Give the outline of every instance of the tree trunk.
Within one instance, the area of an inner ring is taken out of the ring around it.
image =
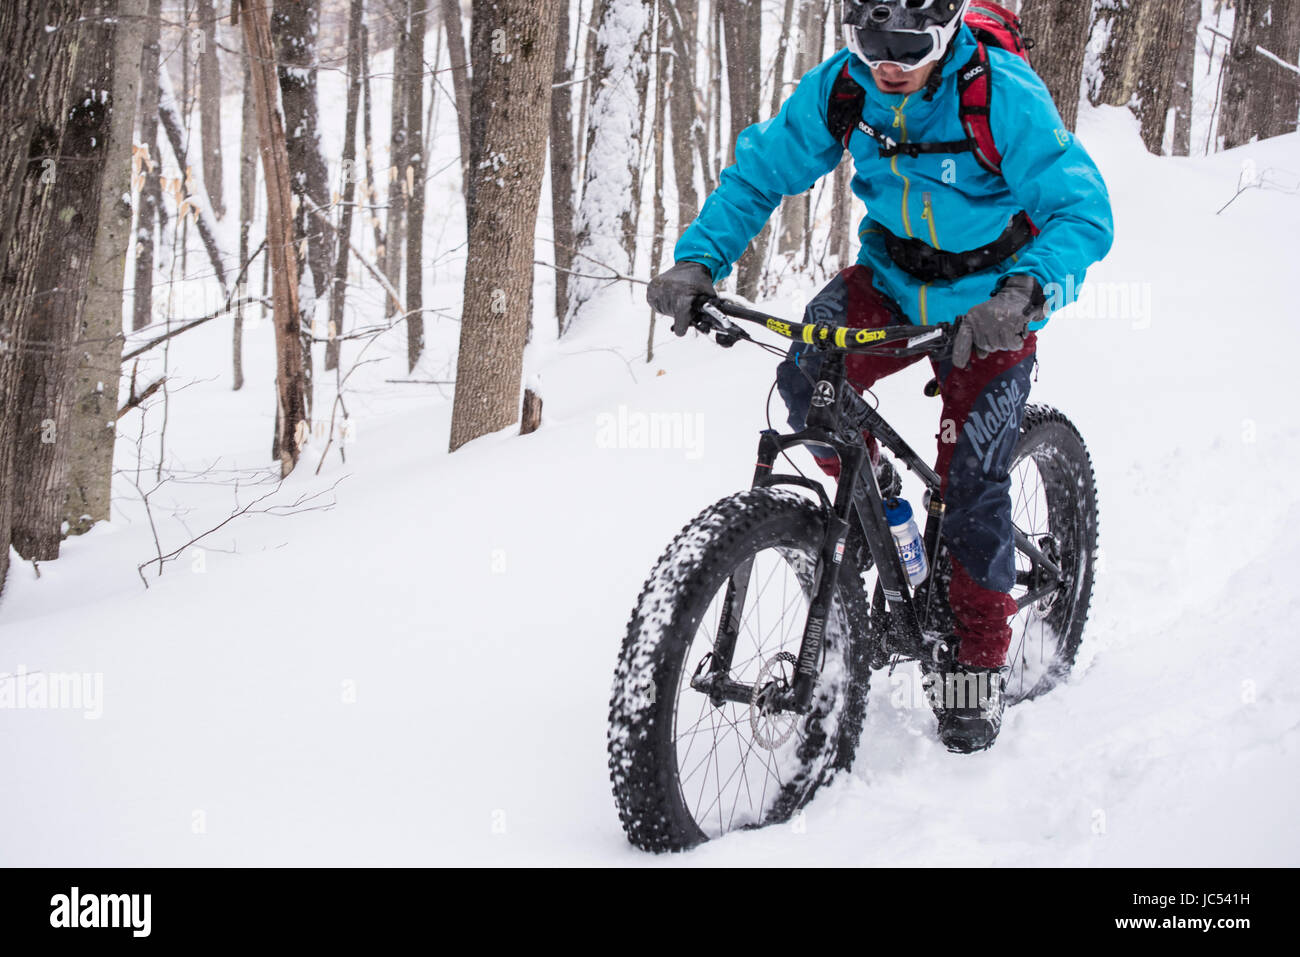
[[[6,153],[0,157],[5,178],[4,215],[0,228],[0,277],[0,454],[0,590],[7,574],[16,516],[27,490],[20,484],[19,440],[22,436],[23,411],[31,404],[20,383],[23,366],[30,349],[31,319],[43,261],[51,256],[47,241],[54,219],[54,200],[62,170],[56,164],[68,113],[67,94],[74,80],[76,29],[67,25],[84,14],[83,4],[69,0],[28,0],[0,5],[0,43],[7,54],[0,62],[0,134],[6,138]]]
[[[114,44],[108,138],[104,153],[104,167],[97,230],[91,258],[85,305],[79,330],[78,365],[73,388],[73,417],[70,434],[68,492],[64,516],[70,534],[84,534],[94,523],[111,519],[111,491],[121,357],[126,254],[130,239],[132,210],[125,198],[130,195],[134,121],[146,8],[145,0],[117,0],[116,27],[110,27]]]
[[[194,218],[212,270],[224,293],[229,292],[224,254],[219,244],[219,234],[212,212],[212,205],[201,170],[187,166],[185,159],[187,137],[181,107],[176,101],[169,77],[164,69],[159,75],[158,115],[178,166],[185,175],[186,196],[194,203]],[[181,216],[183,222],[188,222],[188,216]]]
[[[746,128],[760,121],[762,68],[763,62],[761,46],[761,0],[724,0],[722,7],[727,64],[727,76],[730,104],[730,139],[727,153],[731,162],[735,161],[735,147],[739,136]],[[752,300],[756,297],[771,226],[766,225],[739,261],[737,273],[737,290],[740,296]]]
[[[160,157],[158,146],[158,127],[161,0],[148,0],[140,75],[140,142],[150,158],[142,167],[142,180],[139,188],[133,290],[133,329],[140,330],[152,322],[152,297],[155,255],[155,229],[161,215],[162,201],[160,184],[161,166],[153,157]]]
[[[280,462],[282,476],[287,476],[297,464],[301,444],[308,436],[307,384],[301,341],[298,248],[293,221],[291,176],[283,120],[276,104],[277,85],[274,54],[267,10],[262,0],[239,0],[246,47],[249,51],[259,131],[259,142],[267,196],[267,240],[272,279],[273,318],[277,356],[277,407],[274,451]]]
[[[1175,70],[1172,100],[1174,111],[1174,121],[1172,153],[1177,156],[1190,156],[1191,128],[1194,102],[1195,56],[1198,40],[1198,32],[1201,19],[1201,0],[1180,0],[1183,8],[1179,57]]]
[[[830,242],[829,253],[838,270],[842,270],[851,265],[850,260],[851,205],[852,199],[850,190],[851,170],[851,163],[843,159],[834,172],[832,179],[832,206]],[[837,25],[842,22],[842,0],[836,0],[834,7],[834,15],[829,25],[833,31],[837,29]]]
[[[351,0],[350,7],[348,51],[348,85],[342,163],[342,204],[340,212],[330,304],[330,313],[325,364],[326,371],[336,369],[339,362],[340,336],[343,330],[343,317],[346,294],[346,282],[357,177],[355,144],[361,85],[361,26],[364,0]]]
[[[712,118],[711,131],[712,150],[707,167],[715,181],[720,177],[725,149],[722,130],[723,46],[722,8],[726,0],[711,0],[708,77],[709,91],[705,114]]]
[[[378,189],[374,179],[373,162],[374,155],[371,123],[372,95],[370,80],[369,35],[368,30],[363,23],[360,41],[362,88],[363,88],[364,108],[362,115],[363,131],[364,180],[366,187],[367,199],[370,209],[369,213],[374,237],[376,256],[382,257],[384,241],[380,218],[378,214]]]
[[[470,150],[470,99],[471,101],[469,66],[466,54],[465,35],[460,0],[441,0],[441,9],[448,45],[458,122],[458,133],[461,146],[462,182],[464,192],[468,195],[468,166]]]
[[[692,146],[699,124],[693,76],[694,57],[682,59],[676,54],[669,62],[670,78],[670,119],[672,135],[672,156],[677,192],[677,228],[679,237],[698,214],[700,202],[696,188],[695,172],[698,166]],[[661,0],[667,7],[675,7],[678,17],[672,28],[674,50],[694,51],[697,40],[698,0]],[[677,36],[676,22],[680,22],[681,36]],[[707,150],[700,159],[707,158]]]
[[[573,71],[567,64],[570,37],[569,6],[566,0],[560,0],[557,13],[558,19],[553,70],[550,121],[550,168],[555,272],[555,311],[560,332],[568,309],[569,274],[573,264],[574,231],[573,226],[573,176],[575,157],[572,109]]]
[[[1142,138],[1149,151],[1160,155],[1173,93],[1174,78],[1181,44],[1180,28],[1185,14],[1178,0],[1109,0],[1114,6],[1097,9],[1097,28],[1110,30],[1100,63],[1102,78],[1095,102],[1131,108],[1140,121]]]
[[[292,190],[298,201],[294,221],[296,242],[306,245],[306,270],[299,274],[299,302],[306,402],[309,411],[313,395],[312,340],[318,305],[327,295],[331,270],[332,237],[311,212],[312,205],[323,210],[329,205],[328,176],[319,141],[317,93],[317,39],[319,27],[319,0],[274,0],[272,23],[277,46],[276,61],[284,120]]]
[[[794,64],[794,78],[796,82],[820,61],[820,44],[818,12],[820,5],[819,0],[801,0],[798,27],[798,36]],[[803,247],[804,235],[808,227],[808,216],[811,192],[797,197],[789,197],[783,201],[778,251],[787,256],[796,256]]]
[[[423,152],[423,119],[424,43],[426,28],[425,0],[409,0],[410,47],[408,55],[407,112],[408,141],[410,150],[405,178],[409,193],[408,197],[405,306],[407,311],[408,370],[413,371],[424,350],[424,326],[422,306],[423,246],[426,164]]]
[[[248,45],[244,43],[241,57],[243,70],[240,158],[240,247],[239,256],[241,269],[247,269],[250,252],[249,238],[256,207],[258,129]],[[244,309],[241,305],[234,319],[232,351],[233,390],[241,390],[244,383],[242,348]],[[240,299],[244,298],[242,291],[237,294]],[[257,309],[264,311],[264,305]]]
[[[1237,0],[1231,51],[1226,61],[1220,131],[1224,148],[1229,149],[1260,139],[1296,132],[1300,103],[1300,77],[1256,51],[1259,46],[1293,66],[1300,54],[1300,5],[1292,0]]]
[[[1076,128],[1085,55],[1092,18],[1092,4],[1078,0],[1023,0],[1021,12],[1025,36],[1034,43],[1031,55],[1033,67],[1046,84],[1067,128],[1072,131]]]
[[[223,183],[221,130],[220,116],[222,85],[217,50],[217,16],[212,0],[197,0],[197,17],[203,41],[199,54],[200,110],[200,133],[203,151],[202,164],[205,184],[217,218],[225,218]]]
[[[667,14],[661,10],[656,12],[655,33],[655,47],[656,51],[653,134],[653,230],[649,271],[652,276],[661,270],[666,228],[666,209],[664,201],[665,157],[664,133],[666,106],[666,89],[665,76],[668,66],[668,59],[665,52]],[[649,324],[647,338],[646,363],[652,362],[656,316],[652,308],[649,312]]]
[[[115,0],[101,0],[83,7],[84,21],[71,29],[76,34],[72,85],[68,92],[49,197],[53,217],[42,239],[30,317],[20,362],[18,435],[15,447],[13,546],[23,558],[36,561],[57,560],[68,489],[69,456],[73,440],[72,417],[77,356],[86,347],[79,342],[91,262],[93,257],[110,133],[110,102],[104,91],[113,89]],[[110,322],[98,317],[101,330],[113,332],[113,341],[120,341],[121,300],[111,305]]]
[[[640,92],[647,80],[653,0],[607,0],[597,37],[596,60],[589,69],[593,98],[590,111],[585,182],[577,217],[575,265],[579,273],[600,274],[602,267],[626,275],[634,268],[636,244],[635,228],[636,216],[628,199],[638,191],[641,138]],[[608,280],[573,277],[570,286],[570,305],[564,328],[569,329]]]
[[[480,436],[505,428],[519,419],[523,353],[528,330],[533,271],[535,225],[545,158],[556,26],[556,0],[474,0],[472,23],[471,185],[468,197],[469,245],[450,443],[452,451]]]
[[[592,0],[592,6],[587,21],[581,27],[585,40],[584,44],[583,69],[584,82],[580,88],[580,107],[576,138],[578,154],[578,181],[585,184],[586,170],[586,148],[588,141],[588,107],[595,95],[592,80],[592,75],[597,63],[597,50],[596,41],[599,25],[603,19],[605,0]]]
[[[390,283],[396,288],[400,285],[402,256],[404,245],[403,219],[405,212],[404,170],[407,164],[407,140],[405,102],[405,91],[407,68],[408,33],[405,20],[406,8],[405,0],[390,0],[390,11],[401,10],[397,36],[393,51],[393,74],[390,116],[390,167],[388,173],[388,206],[386,238],[382,259],[383,270]],[[390,318],[395,314],[396,306],[388,296],[385,315]],[[393,15],[396,19],[400,15],[394,11]]]

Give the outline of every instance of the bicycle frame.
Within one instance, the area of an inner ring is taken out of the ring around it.
[[[871,634],[881,650],[908,658],[928,657],[938,651],[940,641],[926,636],[927,614],[922,614],[888,526],[883,498],[870,467],[864,430],[922,480],[929,493],[923,542],[932,578],[939,562],[945,509],[941,478],[847,380],[844,358],[848,353],[842,333],[836,349],[826,349],[805,430],[791,434],[762,431],[752,487],[790,485],[810,489],[818,495],[826,514],[826,533],[819,552],[812,597],[791,689],[769,702],[773,710],[810,713],[819,674],[824,635],[851,530],[857,528],[871,553],[888,613],[886,626],[879,627],[873,612]],[[707,675],[702,661],[691,687],[709,695],[717,706],[726,701],[750,704],[755,688],[728,678],[753,565],[752,559],[734,571],[728,583]],[[839,457],[841,469],[833,502],[820,483],[803,476],[775,472],[776,460],[784,451],[803,444],[833,448]],[[1063,580],[1059,566],[1016,528],[1015,547],[1030,560],[1031,570],[1017,574],[1017,582],[1029,589],[1017,603],[1021,609],[1053,593]],[[827,339],[827,334],[811,335],[804,328],[729,305],[724,315],[759,322],[794,339],[799,332],[808,343]],[[931,342],[944,336],[942,330],[914,332],[892,355],[899,357],[934,352]],[[748,337],[735,327],[711,329],[734,340]]]

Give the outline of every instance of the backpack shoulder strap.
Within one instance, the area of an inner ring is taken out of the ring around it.
[[[983,168],[996,175],[1001,175],[1002,157],[996,146],[991,127],[992,88],[994,77],[986,45],[982,42],[977,45],[977,53],[958,74],[958,89],[960,97],[960,117],[964,128],[973,144],[973,155]]]
[[[861,121],[865,101],[865,91],[859,83],[851,77],[847,62],[834,82],[829,99],[827,113],[827,124],[832,135],[847,149],[851,135]]]

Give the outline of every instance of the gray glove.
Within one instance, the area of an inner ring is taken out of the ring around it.
[[[654,278],[648,285],[647,302],[657,312],[674,318],[673,331],[679,337],[684,336],[690,327],[696,302],[701,298],[714,298],[716,294],[711,271],[698,262],[682,261]]]
[[[990,353],[1000,351],[1016,351],[1023,347],[1029,323],[1042,318],[1045,312],[1045,297],[1037,280],[1029,274],[1017,273],[1007,277],[992,298],[970,309],[960,323],[953,344],[953,364],[959,368],[966,368],[969,364],[973,347],[983,357]]]

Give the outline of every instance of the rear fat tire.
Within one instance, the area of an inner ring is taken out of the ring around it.
[[[1082,641],[1093,588],[1099,522],[1094,472],[1090,456],[1079,432],[1063,413],[1047,406],[1029,405],[1026,410],[1011,468],[1013,512],[1023,491],[1013,482],[1021,464],[1032,457],[1043,481],[1049,530],[1064,540],[1061,561],[1067,583],[1048,613],[1041,616],[1053,631],[1056,642],[1051,670],[1030,686],[1017,685],[1015,668],[1018,646],[1026,626],[1026,616],[1038,613],[1027,608],[1010,620],[1013,632],[1007,665],[1011,668],[1006,687],[1007,706],[1042,695],[1063,681],[1070,673]],[[921,589],[934,587],[933,608],[928,630],[951,636],[957,624],[949,608],[948,588],[952,573],[951,558],[944,547],[931,577]],[[949,638],[947,651],[940,660],[920,662],[927,683],[941,671],[950,670],[957,658],[958,644]],[[944,709],[932,696],[931,703],[936,716],[942,720]]]
[[[1072,669],[1080,648],[1091,604],[1099,531],[1099,516],[1095,475],[1092,461],[1081,434],[1064,414],[1048,406],[1032,405],[1027,408],[1012,468],[1013,475],[1020,464],[1031,457],[1042,479],[1046,499],[1048,528],[1061,547],[1060,563],[1066,583],[1042,618],[1056,635],[1055,661],[1049,673],[1031,687],[1014,687],[1015,670],[1008,685],[1008,705],[1039,696],[1065,679]],[[1015,657],[1026,615],[1039,612],[1026,609],[1012,621],[1013,635],[1009,655]],[[1008,659],[1014,670],[1016,661]]]

